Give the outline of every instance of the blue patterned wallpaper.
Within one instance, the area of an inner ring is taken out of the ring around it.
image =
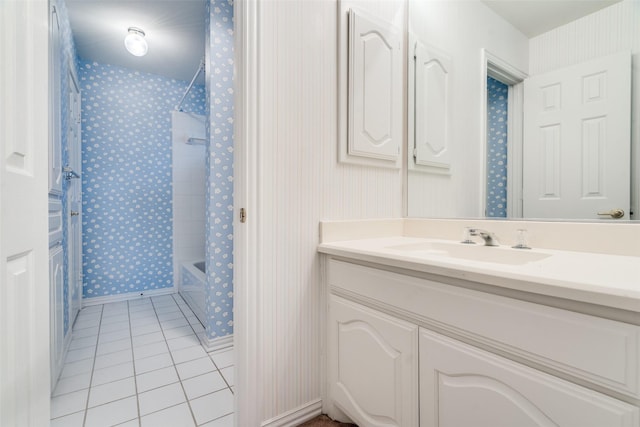
[[[206,71],[207,79],[207,133],[210,143],[207,147],[207,168],[208,174],[206,230],[206,260],[207,282],[206,313],[208,320],[206,327],[207,336],[211,339],[233,333],[233,200],[233,70],[234,66],[233,47],[233,1],[211,0],[209,5],[207,44],[209,51]]]
[[[79,74],[82,98],[83,271],[84,275],[83,296],[87,298],[127,293],[136,293],[173,286],[172,263],[172,205],[171,112],[188,86],[187,82],[80,59]],[[190,92],[183,105],[185,110],[201,114],[205,112],[204,87],[196,86]]]
[[[487,151],[487,185],[486,216],[491,217],[507,217],[507,118],[508,96],[508,86],[488,76],[487,81]]]

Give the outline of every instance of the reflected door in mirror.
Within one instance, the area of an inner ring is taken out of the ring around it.
[[[629,52],[625,52],[531,77],[525,81],[523,172],[523,215],[528,218],[572,218],[593,219],[600,218],[599,213],[620,209],[630,212],[630,99],[631,65]]]

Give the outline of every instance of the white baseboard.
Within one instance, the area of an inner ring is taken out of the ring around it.
[[[262,422],[261,427],[295,427],[321,414],[322,412],[322,403],[321,398],[307,403],[295,409],[266,421]]]
[[[100,297],[86,298],[82,298],[82,307],[124,301],[140,299],[153,296],[172,294],[178,292],[174,286],[160,289],[133,292],[121,294],[104,296]]]
[[[227,335],[222,337],[218,337],[213,339],[209,339],[206,335],[206,333],[201,333],[203,334],[199,334],[199,337],[201,344],[205,350],[208,353],[228,348],[233,347],[234,341],[233,334]]]

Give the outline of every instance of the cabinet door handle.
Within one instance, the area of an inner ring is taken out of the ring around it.
[[[625,213],[624,210],[620,209],[612,209],[612,210],[605,212],[598,212],[597,215],[601,215],[605,216],[606,215],[610,216],[615,219],[618,219],[623,217]]]
[[[79,216],[80,213],[77,211],[75,211],[71,210],[70,214],[72,217],[75,216]]]

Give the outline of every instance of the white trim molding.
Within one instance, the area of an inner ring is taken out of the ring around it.
[[[198,334],[201,344],[205,350],[205,351],[209,353],[218,351],[233,347],[234,343],[234,338],[233,333],[225,336],[213,338],[208,338],[205,333],[200,333],[202,334]]]
[[[144,291],[139,291],[133,292],[99,297],[87,298],[82,298],[82,307],[111,303],[116,302],[140,299],[150,297],[177,293],[177,289],[174,287],[168,287],[166,288]]]
[[[320,399],[311,401],[306,404],[266,421],[261,424],[261,427],[295,427],[321,414],[322,412],[322,402]]]
[[[508,175],[508,181],[507,218],[522,218],[522,212],[522,172],[523,120],[523,82],[528,76],[527,74],[485,49],[482,49],[482,91],[480,111],[481,112],[480,121],[482,153],[480,189],[482,211],[480,216],[486,216],[486,191],[487,123],[487,77],[491,77],[509,86],[508,99],[508,134],[507,141],[509,157],[507,161]]]
[[[256,0],[235,0],[234,5],[234,21],[236,76],[234,103],[235,109],[234,132],[234,202],[236,209],[233,226],[234,232],[234,325],[236,365],[235,426],[260,426],[263,406],[261,366],[259,358],[261,322],[260,297],[261,281],[259,275],[261,264],[258,254],[260,219],[259,192],[260,194],[261,150],[258,141],[260,92],[258,82],[260,64],[259,39],[260,2]],[[239,209],[245,209],[247,220],[239,221]]]

